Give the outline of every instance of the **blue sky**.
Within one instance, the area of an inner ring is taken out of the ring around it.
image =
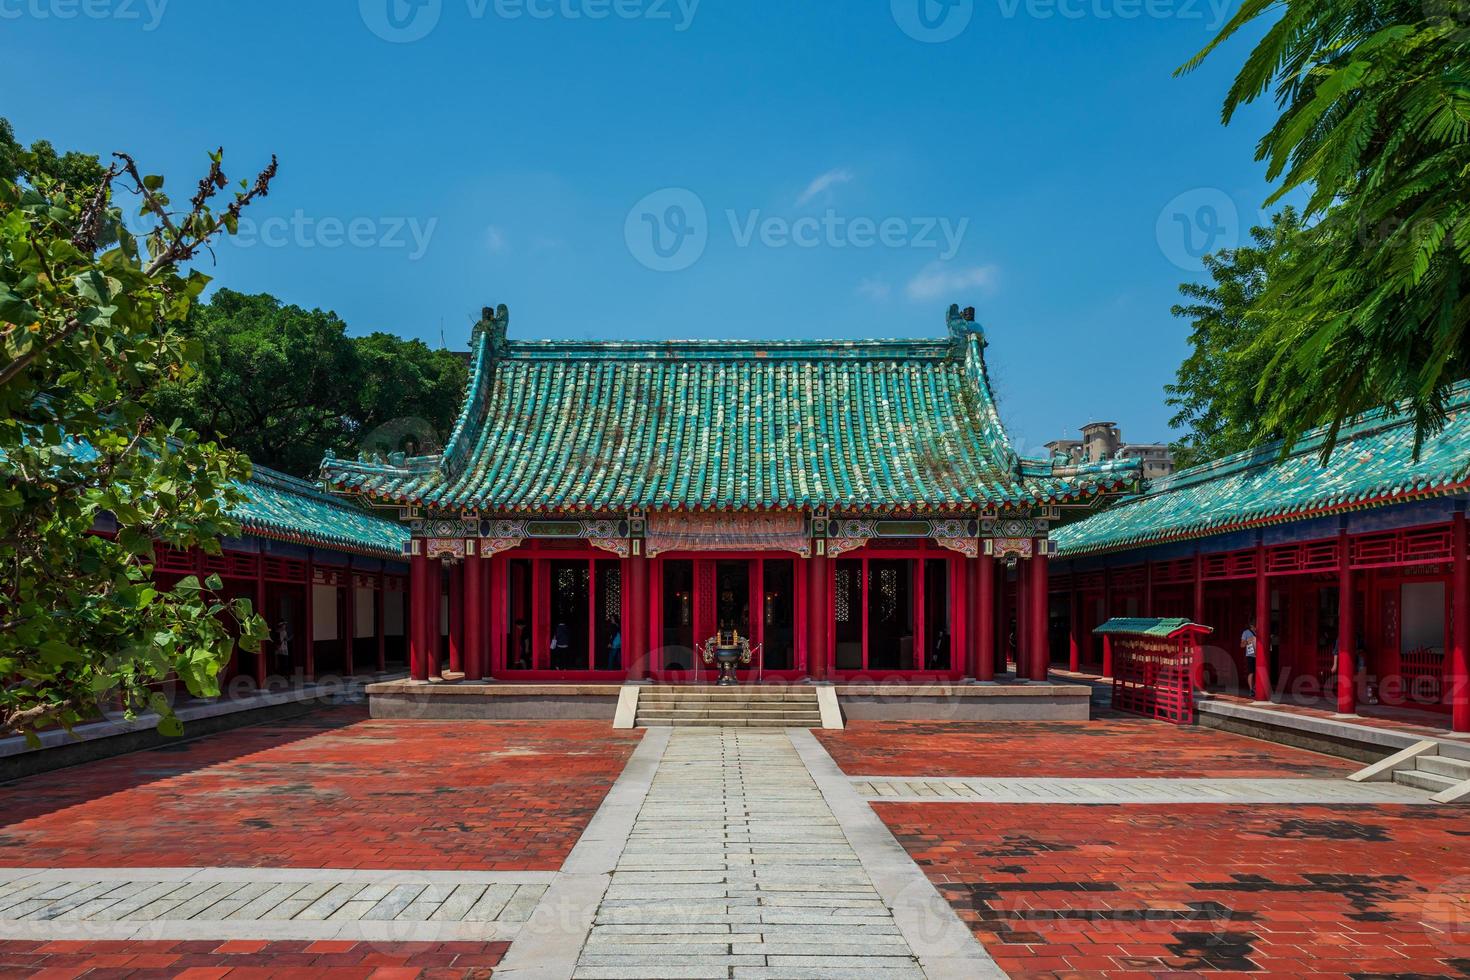
[[[203,171],[206,150],[223,143],[230,176],[247,177],[276,152],[281,176],[240,240],[220,247],[215,283],[337,311],[356,333],[382,329],[462,348],[481,305],[509,304],[513,337],[687,338],[853,338],[939,335],[949,303],[976,306],[989,332],[992,374],[1010,431],[1030,451],[1096,417],[1118,421],[1135,441],[1168,437],[1163,389],[1186,351],[1187,327],[1168,312],[1202,245],[1233,245],[1270,193],[1252,149],[1270,117],[1259,109],[1222,128],[1218,103],[1247,46],[1237,41],[1195,74],[1175,80],[1170,73],[1205,43],[1225,12],[1212,0],[258,0],[0,0],[0,109],[21,137],[102,153],[125,148],[182,193]]]

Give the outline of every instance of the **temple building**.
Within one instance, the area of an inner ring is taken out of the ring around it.
[[[408,574],[410,675],[532,681],[701,681],[699,650],[716,632],[731,631],[748,640],[754,654],[741,679],[993,678],[1013,646],[1021,675],[1045,680],[1050,659],[1048,624],[1049,569],[1058,528],[1141,486],[1138,460],[1086,463],[1020,458],[1002,426],[985,370],[986,339],[971,310],[950,309],[946,335],[935,340],[608,342],[510,340],[506,308],[487,309],[473,334],[468,390],[456,427],[440,455],[323,461],[324,486],[399,522]]]
[[[1444,427],[1416,452],[1412,417],[1378,412],[1346,427],[1326,464],[1320,458],[1326,433],[1312,432],[1285,454],[1279,442],[1150,482],[1146,490],[1052,536],[1061,557],[1051,581],[1052,654],[1063,662],[1112,674],[1091,634],[1094,627],[1115,616],[1179,616],[1213,627],[1216,639],[1205,666],[1205,684],[1218,691],[1248,692],[1257,699],[1329,706],[1346,715],[1376,704],[1440,713],[1458,731],[1470,731],[1470,568],[1467,558],[1466,507],[1470,499],[1470,384],[1454,391]],[[1251,627],[1260,640],[1255,676],[1247,676],[1242,635]]]

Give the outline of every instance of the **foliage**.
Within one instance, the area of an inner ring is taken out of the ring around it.
[[[1257,443],[1279,437],[1278,432],[1266,426],[1255,402],[1256,385],[1270,362],[1270,352],[1257,344],[1268,324],[1256,305],[1302,228],[1298,213],[1289,208],[1274,216],[1271,226],[1251,229],[1252,244],[1204,257],[1211,284],[1191,282],[1179,286],[1187,302],[1172,307],[1173,315],[1191,320],[1191,353],[1178,370],[1176,383],[1166,386],[1167,402],[1175,411],[1170,426],[1187,434],[1170,447],[1177,466],[1188,467],[1248,449]]]
[[[1296,190],[1309,195],[1303,216],[1308,230],[1258,302],[1267,323],[1256,343],[1271,356],[1255,388],[1266,426],[1293,440],[1315,424],[1330,425],[1329,451],[1343,422],[1369,409],[1402,404],[1416,419],[1418,442],[1442,422],[1448,386],[1470,374],[1470,117],[1470,5],[1452,0],[1247,0],[1214,40],[1182,70],[1190,70],[1224,41],[1269,11],[1281,13],[1245,62],[1223,104],[1227,124],[1239,108],[1272,90],[1282,114],[1258,145],[1258,159],[1268,162],[1268,178],[1282,181],[1273,200]]]
[[[7,119],[0,117],[0,180],[33,182],[45,178],[78,191],[93,190],[102,182],[105,171],[97,156],[73,151],[59,155],[50,142],[43,140],[35,141],[28,151],[16,140],[12,126]]]
[[[90,188],[80,189],[28,171],[24,183],[0,179],[0,567],[0,731],[33,735],[39,727],[70,726],[95,714],[99,701],[118,696],[130,711],[145,703],[160,713],[160,731],[177,733],[180,724],[151,685],[173,673],[198,697],[218,694],[217,676],[237,642],[251,648],[263,637],[265,626],[245,602],[223,603],[215,594],[221,583],[189,577],[168,589],[151,579],[155,542],[217,552],[219,536],[240,533],[226,509],[241,500],[234,482],[248,477],[248,461],[175,425],[161,425],[141,404],[165,379],[185,378],[194,370],[200,350],[178,329],[208,279],[185,266],[220,231],[233,231],[242,208],[267,191],[275,163],[218,210],[213,199],[228,185],[218,152],[186,209],[174,209],[158,176],[144,176],[125,154]],[[114,188],[137,195],[151,230],[140,240],[128,232],[111,202]],[[111,537],[92,533],[97,528],[116,528]]]
[[[301,476],[313,476],[327,450],[349,456],[363,450],[391,453],[412,444],[414,450],[433,451],[448,434],[464,387],[467,367],[460,357],[381,332],[354,339],[346,335],[346,324],[334,313],[284,304],[274,297],[221,290],[191,315],[187,330],[205,351],[202,370],[196,377],[163,387],[155,402],[160,415],[178,417],[201,432],[217,434],[224,443],[249,455],[255,462]]]

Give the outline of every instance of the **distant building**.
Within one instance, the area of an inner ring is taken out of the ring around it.
[[[1140,459],[1144,479],[1156,479],[1171,474],[1176,467],[1166,444],[1130,444],[1123,441],[1118,424],[1111,422],[1094,422],[1082,427],[1082,439],[1063,439],[1046,443],[1046,447],[1053,455],[1062,454],[1079,463],[1083,462],[1094,463],[1112,459]]]

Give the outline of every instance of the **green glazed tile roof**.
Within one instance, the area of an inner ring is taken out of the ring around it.
[[[1093,633],[1099,635],[1135,635],[1168,638],[1187,628],[1193,628],[1207,633],[1214,632],[1211,628],[1199,625],[1183,618],[1135,618],[1122,617],[1110,619],[1094,629]]]
[[[382,557],[400,557],[408,534],[397,523],[364,511],[355,505],[325,492],[311,483],[256,465],[250,482],[236,486],[250,499],[230,512],[242,525],[246,534]]]
[[[1470,483],[1470,386],[1462,386],[1452,399],[1447,424],[1437,436],[1425,442],[1419,460],[1413,460],[1413,424],[1407,417],[1375,413],[1344,431],[1335,451],[1324,467],[1317,458],[1325,438],[1320,430],[1301,440],[1289,458],[1280,459],[1280,443],[1179,472],[1152,483],[1142,494],[1126,499],[1114,507],[1054,533],[1061,556],[1077,556],[1213,535],[1246,527],[1460,492]]]
[[[380,503],[419,503],[433,508],[515,512],[809,508],[909,510],[995,507],[1080,502],[1137,484],[1136,461],[1075,468],[1018,459],[1001,424],[985,373],[983,333],[952,309],[949,338],[931,341],[781,342],[692,341],[654,343],[506,341],[504,307],[477,330],[465,410],[442,456],[380,462],[325,460],[327,486]]]

